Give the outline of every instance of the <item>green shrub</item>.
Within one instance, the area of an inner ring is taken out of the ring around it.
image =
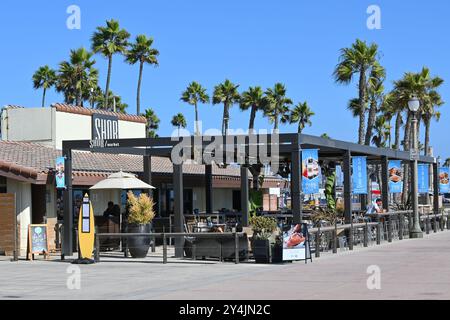
[[[263,240],[271,238],[277,228],[277,222],[274,218],[261,216],[255,216],[251,217],[249,222],[251,224],[255,239],[261,239]]]
[[[148,195],[143,193],[137,198],[130,190],[127,194],[128,198],[129,212],[128,219],[128,223],[133,224],[146,224],[150,223],[153,219],[155,215],[153,208],[154,204],[152,199]]]

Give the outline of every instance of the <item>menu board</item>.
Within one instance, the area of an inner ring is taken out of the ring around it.
[[[29,225],[29,253],[31,254],[44,253],[48,253],[48,244],[47,225],[43,224],[41,224],[31,225],[33,224]]]
[[[288,226],[288,229],[283,229],[283,246],[282,257],[283,261],[306,260],[311,258],[309,235],[308,231],[307,224],[303,223]]]

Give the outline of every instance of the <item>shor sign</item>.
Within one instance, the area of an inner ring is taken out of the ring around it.
[[[107,115],[95,113],[92,116],[92,140],[100,140],[115,139],[119,139],[119,121],[117,116]]]

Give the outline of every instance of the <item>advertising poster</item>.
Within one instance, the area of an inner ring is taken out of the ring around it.
[[[419,193],[428,193],[429,191],[429,165],[425,164],[419,164],[418,167],[418,189]]]
[[[366,194],[368,193],[367,186],[367,161],[366,157],[352,157],[353,172],[352,179],[353,190],[353,194]]]
[[[283,232],[283,246],[282,257],[283,261],[287,261],[302,260],[309,259],[307,249],[308,242],[307,241],[307,237],[308,233],[306,224],[295,224],[297,225],[292,225],[290,229]]]
[[[446,167],[441,167],[439,170],[439,187],[440,193],[444,194],[446,193],[450,193],[449,175],[450,169],[450,168]]]
[[[64,174],[65,168],[65,158],[63,157],[58,157],[55,162],[56,173],[55,176],[56,184],[56,188],[60,189],[64,189],[66,188],[65,181],[65,172]]]
[[[402,193],[403,189],[403,169],[400,160],[390,160],[388,166],[388,171],[389,189],[390,193]]]
[[[307,149],[302,151],[302,190],[304,194],[315,194],[319,193],[320,171],[320,167],[318,161],[318,149]]]
[[[340,165],[336,165],[336,187],[343,187],[344,181],[343,173],[342,168]]]

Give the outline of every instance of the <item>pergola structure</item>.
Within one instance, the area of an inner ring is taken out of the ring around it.
[[[152,180],[151,169],[151,157],[155,156],[172,158],[173,167],[174,221],[175,232],[183,232],[183,162],[204,155],[200,159],[205,166],[206,212],[212,213],[213,203],[212,190],[212,160],[223,155],[222,165],[237,163],[241,164],[241,202],[243,227],[248,225],[249,209],[249,170],[254,176],[254,184],[260,168],[270,159],[272,164],[290,165],[289,170],[291,181],[291,205],[294,223],[302,222],[302,212],[301,153],[302,149],[319,149],[319,159],[343,162],[345,221],[350,222],[352,215],[352,205],[351,172],[352,156],[366,156],[369,163],[381,163],[382,171],[382,198],[385,209],[389,209],[388,160],[400,160],[412,163],[413,161],[409,152],[366,146],[342,141],[301,134],[284,133],[280,134],[250,134],[219,136],[194,136],[124,139],[95,141],[89,140],[63,141],[63,154],[66,158],[65,169],[65,177],[72,177],[72,150],[81,150],[93,152],[143,155],[144,181],[151,184]],[[72,180],[66,178],[66,188],[64,194],[64,229],[62,248],[62,257],[73,255],[73,231]],[[419,156],[418,162],[433,165],[434,197],[434,212],[439,210],[438,167],[436,159],[432,157]],[[177,238],[175,244],[175,255],[180,258],[183,254],[183,238]],[[172,154],[175,149],[184,157],[182,161],[174,161]],[[411,184],[415,184],[413,171],[411,175]],[[412,194],[413,201],[417,201],[418,194]],[[216,143],[215,148],[211,148],[212,141]],[[411,171],[415,167],[410,165]]]

